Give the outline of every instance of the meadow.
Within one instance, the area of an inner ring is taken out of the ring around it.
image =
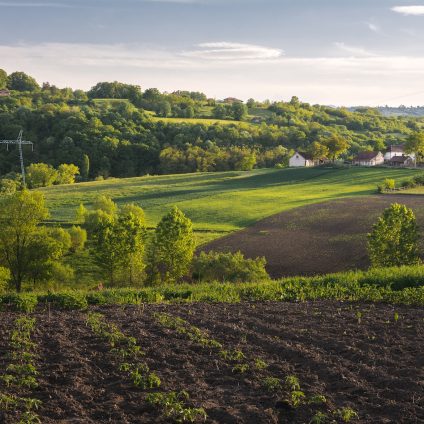
[[[75,211],[81,202],[88,208],[98,195],[107,195],[119,204],[134,202],[145,210],[148,227],[153,227],[168,210],[174,205],[178,206],[193,222],[195,230],[211,232],[216,236],[245,228],[262,219],[287,210],[336,199],[375,194],[377,185],[387,178],[392,178],[398,181],[411,177],[418,171],[407,169],[369,168],[312,168],[310,169],[266,169],[243,172],[200,173],[179,175],[151,176],[123,179],[112,179],[101,181],[51,187],[40,189],[44,194],[51,213],[51,221],[64,224],[72,223],[75,218]]]

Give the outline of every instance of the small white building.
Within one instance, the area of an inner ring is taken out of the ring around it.
[[[305,153],[295,152],[295,154],[290,158],[289,163],[289,167],[312,167],[316,164],[313,158],[310,154]]]
[[[374,166],[383,165],[384,163],[384,155],[380,152],[361,152],[363,153],[359,153],[357,157],[353,159],[352,165],[362,166]]]
[[[384,155],[384,158],[386,162],[390,162],[394,157],[398,157],[407,156],[413,159],[415,159],[415,155],[414,153],[410,153],[406,156],[404,145],[393,145],[388,148]]]

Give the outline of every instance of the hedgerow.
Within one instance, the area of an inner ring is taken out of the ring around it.
[[[43,294],[12,294],[0,295],[0,307],[24,311],[32,311],[38,303],[65,309],[84,309],[91,305],[140,304],[145,303],[180,302],[218,302],[235,303],[243,301],[302,301],[327,300],[361,302],[378,302],[413,305],[424,305],[424,266],[404,266],[406,267],[373,269],[368,271],[355,271],[312,277],[294,277],[281,280],[256,283],[211,283],[168,285],[140,288],[107,289],[98,291],[71,291]]]

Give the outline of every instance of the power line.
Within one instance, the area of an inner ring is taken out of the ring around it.
[[[23,153],[22,145],[31,145],[32,152],[33,150],[33,142],[29,141],[22,140],[23,131],[22,129],[19,133],[18,138],[15,140],[0,140],[0,144],[4,144],[7,146],[7,150],[9,150],[9,145],[18,145],[20,162],[22,178],[23,185],[24,189],[26,186],[25,171]]]

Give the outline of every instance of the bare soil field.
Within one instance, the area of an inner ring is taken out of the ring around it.
[[[163,382],[162,390],[187,390],[191,405],[205,408],[208,423],[309,423],[312,415],[318,411],[328,412],[339,408],[350,407],[358,413],[357,423],[400,423],[411,424],[424,422],[424,308],[399,306],[329,302],[297,303],[270,303],[157,305],[102,307],[93,308],[127,335],[135,337],[145,354],[144,360]],[[43,403],[37,412],[43,423],[163,423],[170,422],[146,404],[143,390],[135,388],[119,369],[107,343],[94,335],[86,324],[87,313],[53,311],[49,314],[41,310],[31,315],[37,319],[33,339],[37,344],[38,387],[31,394]],[[165,313],[182,318],[218,341],[227,349],[242,351],[249,361],[261,359],[268,367],[260,371],[252,368],[242,373],[236,373],[228,362],[213,349],[201,345],[172,329],[166,328],[155,319],[155,313]],[[268,392],[261,383],[270,375],[284,380],[287,375],[298,376],[302,391],[307,395],[324,395],[327,403],[321,406],[302,405],[297,408],[289,408],[282,400],[284,393],[278,391]],[[7,366],[8,338],[16,313],[0,313],[0,371]],[[2,414],[0,422],[14,423],[16,416]],[[0,392],[7,389],[0,385]]]
[[[369,264],[366,246],[368,233],[385,208],[396,202],[404,204],[413,209],[423,232],[424,230],[424,196],[416,195],[379,195],[338,200],[302,207],[267,218],[246,229],[213,241],[202,248],[203,251],[216,251],[233,252],[240,251],[250,258],[265,257],[267,261],[267,270],[273,278],[302,275],[306,276],[368,268]]]

